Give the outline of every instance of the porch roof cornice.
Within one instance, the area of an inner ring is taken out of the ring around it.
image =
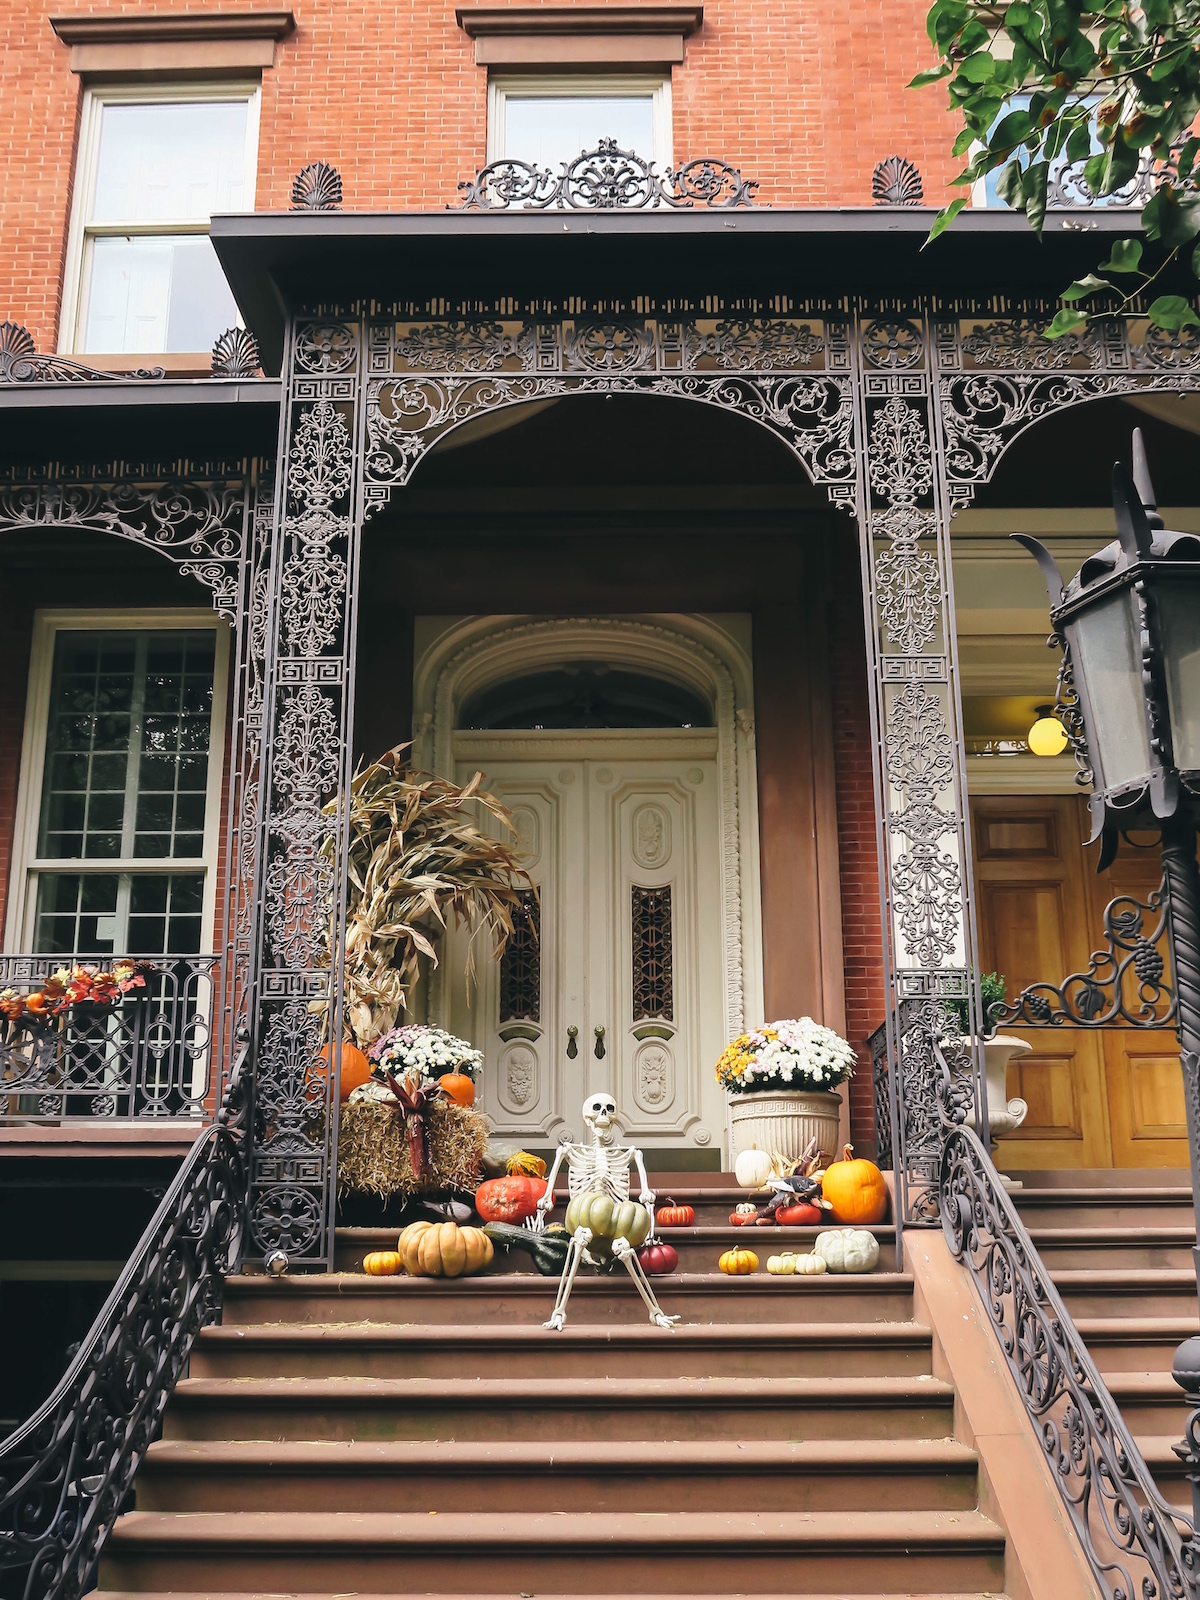
[[[1076,276],[1093,268],[1109,236],[1139,231],[1138,217],[1128,211],[1050,212],[1040,243],[1023,216],[1001,209],[967,209],[934,245],[923,249],[935,211],[927,207],[763,208],[623,211],[304,211],[226,215],[212,219],[212,241],[246,320],[257,336],[268,372],[278,369],[288,308],[363,301],[473,300],[485,308],[508,296],[521,303],[598,293],[612,304],[636,299],[681,302],[700,296],[752,297],[824,295],[849,302],[855,295],[902,299],[924,293],[981,298],[1014,294],[1056,295]]]

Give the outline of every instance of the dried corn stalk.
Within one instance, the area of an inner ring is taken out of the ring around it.
[[[348,866],[349,887],[344,978],[344,1015],[361,1049],[394,1025],[425,962],[436,967],[440,940],[450,925],[470,928],[465,963],[468,984],[474,980],[476,940],[481,940],[492,958],[500,958],[513,931],[513,912],[531,882],[513,847],[479,827],[477,806],[497,819],[514,840],[516,835],[509,812],[495,797],[478,790],[483,775],[477,772],[465,788],[427,774],[408,772],[403,744],[355,773],[350,790]],[[331,856],[334,842],[328,839],[322,849]]]

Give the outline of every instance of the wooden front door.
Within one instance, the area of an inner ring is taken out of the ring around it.
[[[542,1146],[581,1132],[580,1107],[587,1094],[612,1092],[625,1137],[653,1150],[722,1148],[725,1108],[712,1071],[724,1041],[723,909],[715,732],[656,730],[546,734],[473,733],[461,736],[470,754],[458,753],[458,781],[482,768],[485,787],[510,807],[538,894],[527,927],[500,965],[481,960],[478,987],[470,994],[454,958],[449,1025],[485,1052],[480,1104],[496,1125],[498,1137]]]
[[[1160,880],[1158,849],[1139,851],[1124,845],[1111,869],[1099,876],[1095,871],[1095,850],[1084,850],[1089,820],[1082,796],[977,798],[972,803],[981,969],[1003,974],[1009,999],[1033,981],[1061,982],[1069,973],[1086,971],[1091,952],[1104,946],[1103,912],[1115,895],[1128,893],[1144,901]],[[1061,1028],[1003,1030],[1028,1039],[1034,1050],[1009,1066],[1008,1093],[1026,1100],[1030,1110],[1021,1128],[998,1143],[997,1160],[1002,1169],[1186,1166],[1188,1161],[1183,1095],[1177,1044],[1173,1030]]]

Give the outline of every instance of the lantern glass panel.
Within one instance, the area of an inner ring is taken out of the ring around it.
[[[1160,578],[1156,588],[1160,648],[1163,656],[1169,708],[1172,747],[1175,767],[1185,772],[1200,771],[1200,573],[1177,579]]]
[[[1097,789],[1118,790],[1148,780],[1152,764],[1142,678],[1141,651],[1133,614],[1134,596],[1128,591],[1122,591],[1080,613],[1066,628],[1077,682],[1083,696],[1090,756],[1096,775]]]

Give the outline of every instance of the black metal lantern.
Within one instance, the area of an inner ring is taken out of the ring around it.
[[[1086,560],[1064,589],[1055,560],[1038,540],[1023,534],[1012,535],[1037,558],[1049,591],[1052,624],[1067,657],[1094,786],[1092,839],[1104,835],[1100,868],[1111,860],[1120,828],[1159,824],[1176,815],[1187,791],[1200,792],[1200,536],[1167,531],[1157,510],[1140,430],[1133,431],[1133,474],[1121,463],[1113,468],[1113,489],[1118,538]]]

